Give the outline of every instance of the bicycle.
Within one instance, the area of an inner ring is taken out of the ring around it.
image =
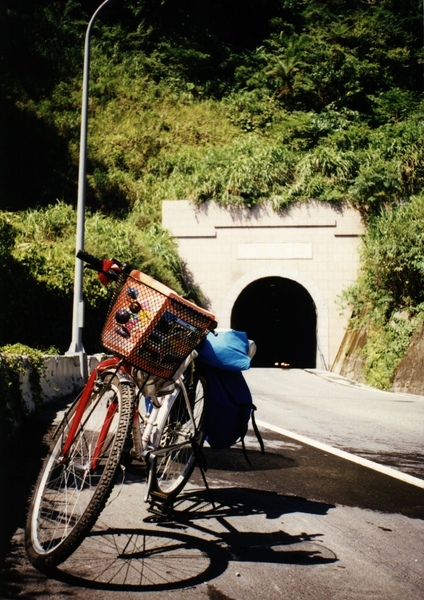
[[[135,460],[145,467],[147,489],[144,500],[150,503],[150,510],[164,513],[169,512],[175,499],[187,483],[196,464],[200,467],[207,488],[201,453],[204,437],[203,428],[205,382],[195,369],[196,348],[217,325],[213,314],[184,299],[164,285],[116,260],[104,261],[80,250],[76,255],[106,281],[115,280],[117,284],[101,337],[102,345],[114,355],[100,362],[91,374],[84,388],[68,410],[54,434],[31,498],[25,529],[25,545],[30,562],[40,571],[47,572],[68,558],[82,542],[106,505],[119,470]]]

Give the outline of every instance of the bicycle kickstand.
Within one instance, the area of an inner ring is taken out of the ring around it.
[[[207,467],[206,460],[203,453],[202,448],[198,443],[196,439],[192,438],[191,442],[194,454],[196,458],[196,462],[198,466],[211,504],[214,510],[216,509],[215,503],[214,503],[211,491],[207,481],[206,475]]]

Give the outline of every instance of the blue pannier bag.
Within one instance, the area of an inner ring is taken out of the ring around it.
[[[216,336],[209,334],[203,347],[198,349],[199,355],[197,359],[198,369],[205,378],[206,386],[206,402],[204,427],[206,440],[212,448],[217,449],[229,448],[241,440],[247,461],[250,462],[245,451],[244,438],[247,432],[250,419],[252,419],[252,425],[263,452],[264,446],[254,418],[256,407],[253,403],[251,393],[241,371],[250,368],[249,343],[246,333],[230,330],[223,332],[218,332]]]
[[[224,331],[219,331],[215,334],[211,333],[208,334],[204,343],[199,351],[199,358],[201,362],[209,366],[225,370],[238,371],[250,369],[251,359],[249,355],[249,341],[246,332],[242,332],[233,330],[226,330]]]

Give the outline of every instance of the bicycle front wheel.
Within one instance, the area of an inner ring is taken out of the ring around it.
[[[163,424],[158,434],[160,438],[159,448],[164,451],[159,451],[152,466],[154,470],[152,477],[153,484],[151,491],[157,492],[168,499],[176,497],[189,480],[195,466],[199,451],[204,442],[203,424],[205,405],[205,383],[202,377],[194,376],[191,382],[185,386],[186,394],[184,392],[184,384],[176,391],[174,399],[161,408],[166,411],[165,417],[159,420]]]
[[[50,451],[45,460],[32,497],[25,530],[27,554],[32,564],[41,571],[47,571],[61,563],[73,553],[93,526],[104,507],[111,492],[124,447],[130,432],[134,407],[134,393],[131,385],[122,382],[110,373],[95,382],[88,394],[84,390],[64,418],[55,435]]]

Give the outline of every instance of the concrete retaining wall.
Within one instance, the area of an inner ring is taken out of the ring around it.
[[[82,389],[84,382],[81,372],[79,356],[48,356],[44,358],[45,369],[44,376],[40,378],[41,395],[35,393],[31,386],[30,375],[30,360],[24,357],[24,362],[29,366],[20,376],[20,397],[13,398],[12,405],[7,406],[8,424],[8,431],[9,437],[21,424],[23,419],[33,413],[37,408],[41,404],[69,396],[77,393]],[[104,357],[103,353],[87,357],[89,374]]]

